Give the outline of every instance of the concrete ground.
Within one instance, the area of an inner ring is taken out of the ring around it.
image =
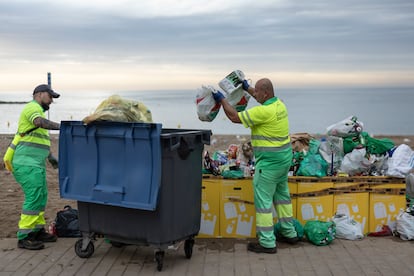
[[[165,255],[162,261],[162,270],[158,272],[155,257],[156,248],[149,246],[143,246],[131,245],[116,248],[102,238],[95,240],[93,254],[88,258],[80,258],[75,252],[74,248],[77,238],[59,238],[56,243],[47,243],[45,249],[38,251],[32,251],[17,248],[17,239],[0,239],[0,276],[9,275],[157,275],[288,275],[414,275],[414,247],[412,241],[404,241],[397,237],[387,237],[366,237],[359,241],[354,241],[337,239],[327,246],[317,246],[305,241],[293,246],[288,244],[278,243],[278,253],[273,255],[252,253],[246,250],[247,240],[227,239],[196,239],[190,258],[186,258],[183,241],[174,248],[165,250]]]

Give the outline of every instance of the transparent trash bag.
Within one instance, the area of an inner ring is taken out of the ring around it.
[[[333,217],[332,221],[335,222],[336,230],[336,238],[352,240],[360,240],[364,237],[361,223],[358,222],[348,216],[349,215],[343,214],[337,214]]]
[[[105,121],[128,122],[137,122],[152,123],[152,115],[150,111],[143,103],[136,101],[125,99],[117,95],[112,95],[105,100],[101,102],[94,112],[94,113],[84,118],[83,121],[86,124],[96,121]]]
[[[402,208],[396,218],[396,231],[402,240],[414,240],[414,217],[411,212],[406,212]]]

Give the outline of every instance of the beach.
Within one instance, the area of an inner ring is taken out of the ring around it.
[[[17,224],[19,219],[23,198],[22,190],[12,175],[1,166],[0,169],[0,222],[0,238],[16,238]],[[51,164],[47,164],[47,178],[49,194],[48,202],[45,213],[45,218],[48,226],[55,219],[57,211],[63,209],[65,205],[70,205],[75,208],[77,207],[76,201],[69,200],[60,198],[59,189],[58,170],[52,168]],[[204,149],[212,154],[218,150],[226,150],[232,144],[240,145],[242,142],[250,140],[249,135],[211,135],[211,145],[206,145]],[[407,144],[414,150],[414,136],[376,136],[373,138],[388,138],[394,141],[395,145]],[[2,157],[13,136],[8,134],[0,134],[0,154]],[[59,144],[58,135],[51,135],[51,151],[57,158]]]

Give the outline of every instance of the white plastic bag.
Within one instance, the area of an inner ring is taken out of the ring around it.
[[[226,96],[226,98],[231,106],[232,106],[238,111],[236,112],[244,111],[246,108],[249,100],[251,96],[241,88],[237,88],[239,89],[234,90]]]
[[[201,121],[205,121],[210,122],[214,120],[219,112],[221,105],[221,104],[216,103],[213,97],[212,93],[215,89],[214,88],[210,86],[206,86],[202,85],[202,87],[197,90],[196,101],[197,109],[197,113],[198,117]]]
[[[328,164],[328,170],[327,175],[332,175],[339,170],[341,164],[344,157],[343,143],[343,139],[340,137],[332,136],[328,136],[326,140],[322,140],[319,147],[319,153]]]
[[[401,209],[399,213],[396,218],[396,230],[402,240],[413,240],[414,238],[414,216],[407,212],[402,209]]]
[[[405,144],[401,144],[396,148],[392,154],[392,156],[388,158],[388,169],[386,173],[387,176],[399,177],[402,178],[406,177],[410,170],[414,168],[414,152],[409,146]]]
[[[343,159],[340,167],[340,171],[346,173],[351,176],[364,172],[368,172],[370,168],[370,167],[374,161],[366,157],[366,149],[364,148],[356,148],[351,152],[346,154]]]
[[[348,216],[344,214],[336,214],[333,218],[333,222],[335,222],[336,228],[336,237],[341,239],[356,240],[360,240],[364,237],[361,224]]]
[[[344,137],[348,137],[362,132],[363,130],[363,123],[359,121],[358,120],[356,116],[351,116],[341,121],[331,125],[327,128],[327,135],[331,136]]]

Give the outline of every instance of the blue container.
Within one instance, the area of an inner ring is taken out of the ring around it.
[[[161,183],[161,148],[160,137],[162,129],[160,124],[108,122],[98,122],[87,125],[80,121],[61,121],[59,144],[59,174],[60,196],[63,198],[87,202],[145,210],[155,210],[157,206],[158,196]]]
[[[102,234],[113,244],[131,244],[156,246],[159,250],[155,253],[158,271],[162,269],[163,250],[179,241],[185,240],[184,249],[187,258],[191,257],[194,238],[199,233],[201,212],[202,152],[205,144],[210,144],[211,130],[162,129],[160,124],[102,122],[84,126],[83,122],[63,121],[61,124],[59,146],[59,177],[60,193],[62,198],[74,199],[78,201],[79,219],[79,228],[83,237],[75,243],[75,252],[81,258],[93,255],[94,247],[92,241],[97,233]]]
[[[79,227],[82,233],[99,233],[105,235],[109,240],[129,244],[151,245],[160,248],[170,245],[182,240],[193,237],[198,234],[200,227],[202,183],[202,156],[204,144],[209,144],[211,131],[199,130],[163,129],[160,136],[162,153],[162,162],[161,185],[159,191],[157,208],[153,211],[136,209],[78,201],[79,219]]]

